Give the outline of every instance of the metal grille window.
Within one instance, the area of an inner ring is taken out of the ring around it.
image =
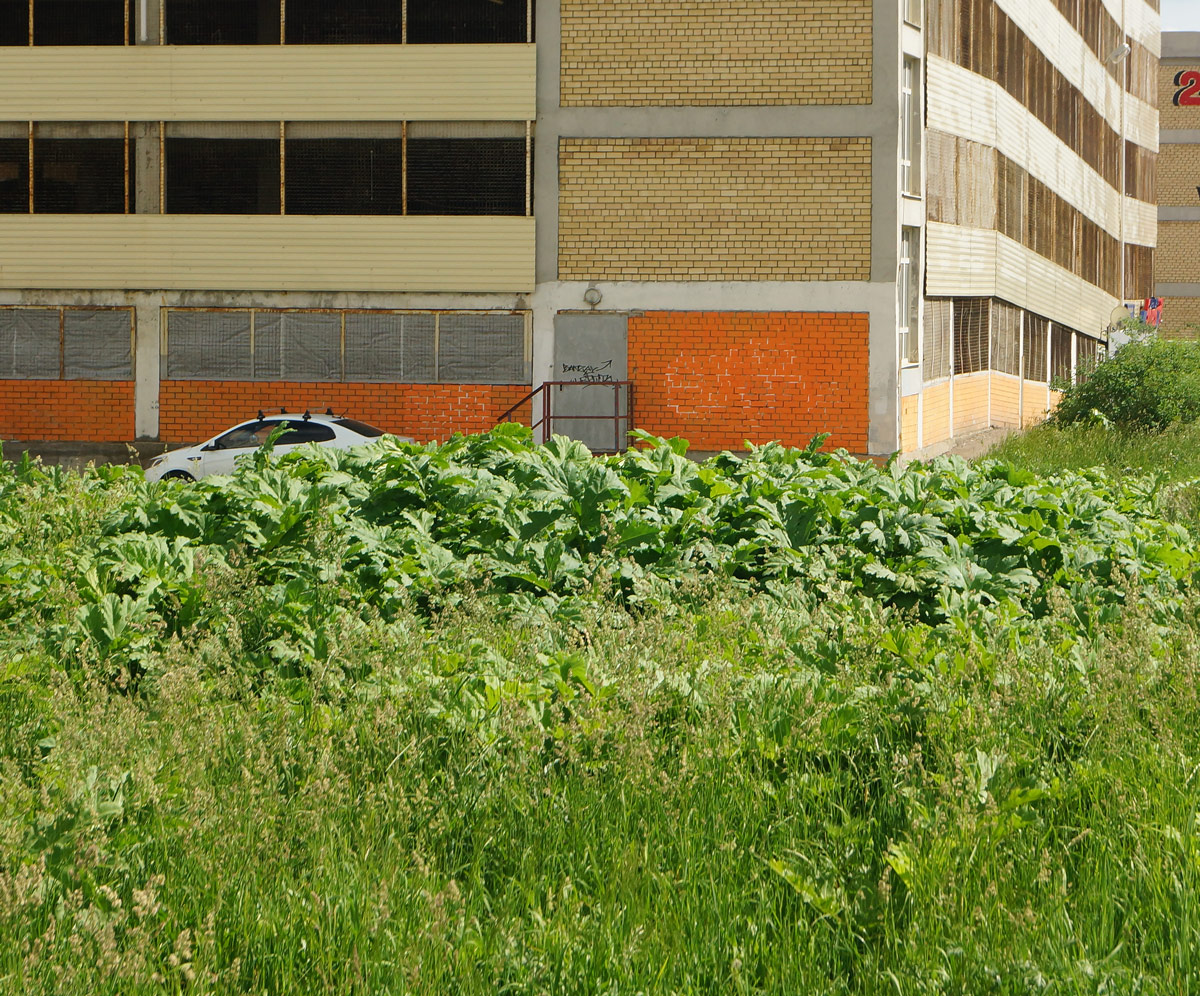
[[[394,0],[344,0],[334,3],[329,0],[286,0],[285,35],[288,44],[400,44],[404,39],[403,4]]]
[[[900,358],[904,364],[916,364],[919,360],[920,335],[919,316],[919,293],[920,271],[919,248],[920,230],[912,227],[904,227],[902,231],[898,281]]]
[[[0,379],[91,380],[115,381],[132,379],[133,312],[129,309],[42,308],[0,308]]]
[[[127,187],[128,164],[126,160],[128,142],[120,138],[38,138],[33,141],[34,191],[33,204],[35,213],[124,213],[127,208],[126,197],[134,192]]]
[[[990,350],[990,298],[962,298],[954,300],[954,359],[955,373],[972,373],[988,369]]]
[[[407,0],[407,41],[411,43],[508,43],[532,41],[532,0],[424,0]]]
[[[951,376],[951,350],[953,338],[952,305],[951,299],[925,299],[923,329],[923,376],[925,381],[932,381]]]
[[[1099,364],[1104,353],[1103,344],[1099,341],[1088,336],[1080,334],[1076,339],[1076,382],[1084,382],[1090,377]]]
[[[280,144],[278,140],[251,138],[201,138],[168,136],[165,140],[165,188],[166,214],[279,214],[281,209]]]
[[[1072,330],[1054,322],[1051,326],[1050,341],[1050,379],[1052,384],[1068,384],[1072,382],[1073,352],[1072,340],[1073,334]]]
[[[28,33],[29,23],[28,0],[0,0],[0,46],[9,46],[28,45],[29,40]]]
[[[167,346],[163,372],[167,380],[220,380],[245,381],[524,384],[530,380],[528,314],[436,313],[365,311],[198,310],[172,309],[167,313]]]
[[[33,0],[33,43],[40,46],[115,45],[127,44],[130,38],[131,22],[128,0]]]
[[[901,94],[901,134],[900,148],[901,170],[901,189],[906,194],[919,195],[921,190],[921,175],[920,168],[922,123],[920,94],[921,74],[919,60],[907,56],[904,61]]]
[[[2,138],[0,142],[0,213],[28,213],[30,205],[29,190],[29,152],[27,139]]]
[[[286,212],[290,214],[333,215],[391,215],[404,213],[404,139],[372,138],[366,139],[328,138],[324,139],[288,139],[286,143]]]
[[[168,44],[188,45],[253,44],[278,44],[280,40],[281,9],[279,0],[165,0],[163,7],[165,39]]]
[[[526,185],[527,167],[526,140],[514,138],[409,138],[407,150],[408,178],[408,213],[417,215],[526,215]]]
[[[1024,378],[1031,381],[1046,383],[1048,366],[1049,320],[1026,312],[1025,319],[1023,354]]]
[[[990,369],[1015,376],[1020,376],[1021,370],[1020,352],[1021,348],[1021,330],[1022,314],[1021,310],[1011,305],[993,300],[991,322]]]

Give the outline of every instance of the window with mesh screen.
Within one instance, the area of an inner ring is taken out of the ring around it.
[[[286,144],[286,208],[288,214],[331,215],[390,215],[404,213],[403,142],[400,138],[334,139],[288,139]]]
[[[34,0],[34,43],[39,46],[124,45],[127,41],[127,0]]]
[[[28,45],[28,0],[0,0],[0,46],[21,46]]]
[[[166,212],[170,214],[278,214],[280,210],[280,148],[278,140],[250,138],[196,138],[167,136],[165,143]]]
[[[1021,369],[1021,328],[1022,314],[1021,310],[1011,305],[994,300],[992,305],[991,328],[990,368],[995,371],[1020,377]]]
[[[954,302],[954,361],[955,373],[971,373],[988,369],[989,359],[990,315],[990,300],[979,298],[956,298]]]
[[[521,384],[528,381],[525,360],[525,318],[521,315],[480,315],[444,314],[438,319],[437,381],[447,383]]]
[[[123,213],[125,209],[126,167],[126,145],[122,138],[35,138],[34,145],[34,213]]]
[[[181,45],[260,44],[278,44],[280,40],[281,0],[165,0],[164,10],[166,43]]]
[[[29,149],[27,139],[9,138],[0,138],[0,213],[29,213],[29,188],[28,183]]]
[[[526,146],[524,138],[410,138],[408,142],[408,213],[416,215],[524,215],[526,202]]]
[[[953,333],[951,300],[944,299],[926,299],[925,304],[923,337],[924,341],[923,364],[923,376],[925,381],[932,381],[951,376],[951,348]]]
[[[125,309],[80,309],[66,308],[63,313],[63,376],[68,379],[119,381],[132,379],[132,311]]]
[[[193,311],[171,310],[167,316],[166,380],[251,380],[251,312],[238,310],[220,311]]]
[[[1088,336],[1080,334],[1076,340],[1076,380],[1081,383],[1087,380],[1092,374],[1100,363],[1104,348],[1101,342]]]
[[[394,383],[431,383],[437,380],[435,353],[435,316],[431,314],[399,314],[383,312],[352,312],[346,314],[345,331],[345,379],[351,381]]]
[[[257,311],[254,317],[254,379],[317,382],[341,381],[341,312],[279,312]]]
[[[0,379],[60,379],[60,313],[58,309],[0,308]]]
[[[336,3],[325,0],[287,0],[285,35],[288,44],[400,44],[403,39],[403,7],[400,0],[340,0]],[[453,3],[455,0],[437,0],[441,3]]]
[[[1047,372],[1048,356],[1049,320],[1026,312],[1025,319],[1023,352],[1024,362],[1024,379],[1044,383],[1048,381]]]
[[[1052,383],[1063,384],[1069,384],[1072,379],[1072,330],[1053,322],[1051,327],[1050,366],[1050,378]]]
[[[407,0],[407,39],[409,43],[512,43],[529,41],[529,6],[527,0]]]

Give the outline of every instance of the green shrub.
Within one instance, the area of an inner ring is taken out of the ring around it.
[[[1102,363],[1082,382],[1066,388],[1051,421],[1061,425],[1076,424],[1098,419],[1124,431],[1157,432],[1174,423],[1190,423],[1200,419],[1200,340],[1165,340],[1149,335],[1139,335],[1119,350],[1114,357]]]

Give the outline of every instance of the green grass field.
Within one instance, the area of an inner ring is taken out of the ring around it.
[[[138,473],[107,468],[82,476],[10,464],[0,475],[0,993],[841,993],[1200,993],[1200,710],[1196,523],[1181,498],[1188,438],[1152,440],[1154,455],[1085,434],[1055,437],[1063,463],[1046,465],[1049,435],[1007,443],[1004,464],[944,460],[902,471],[777,446],[696,466],[665,444],[602,461],[563,443],[543,449],[508,431],[425,449],[384,443],[371,455],[310,451],[273,466],[265,457],[227,481],[147,486]],[[1091,446],[1113,469],[1167,470],[1172,479],[1058,471],[1087,464]]]

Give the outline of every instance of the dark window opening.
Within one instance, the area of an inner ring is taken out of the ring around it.
[[[0,139],[0,213],[29,213],[29,196],[28,176],[29,152],[27,139]]]
[[[1072,330],[1053,322],[1051,327],[1050,362],[1050,379],[1052,385],[1064,385],[1072,382]]]
[[[990,362],[990,299],[954,299],[954,373],[961,374],[987,370]]]
[[[526,191],[525,139],[493,138],[423,138],[408,140],[408,213],[416,215],[524,215]]]
[[[28,0],[0,0],[0,46],[27,46],[29,42],[28,30],[29,26],[28,7]]]
[[[384,431],[366,423],[354,419],[342,418],[337,420],[336,424],[341,427],[345,428],[367,438],[375,438],[384,435]]]
[[[1047,357],[1049,329],[1049,321],[1026,312],[1024,334],[1025,340],[1023,349],[1024,361],[1023,377],[1027,380],[1046,383],[1048,379],[1047,372]]]
[[[126,0],[34,0],[34,44],[41,46],[110,45],[127,44],[127,19]]]
[[[251,44],[278,44],[280,40],[280,26],[281,12],[279,0],[165,0],[165,37],[168,44],[188,45]]]
[[[529,40],[527,0],[408,0],[407,9],[408,26],[407,39],[409,43],[522,43]]]
[[[285,33],[287,44],[400,44],[403,39],[403,13],[400,0],[346,0],[334,4],[327,0],[287,0]]]
[[[394,215],[403,213],[403,141],[398,139],[303,139],[287,141],[286,176],[286,209],[289,214],[328,215]]]
[[[170,214],[278,214],[280,210],[280,161],[278,140],[257,139],[166,138],[166,212]]]
[[[34,144],[34,213],[123,213],[125,208],[126,170],[124,139],[48,139],[36,138]]]

